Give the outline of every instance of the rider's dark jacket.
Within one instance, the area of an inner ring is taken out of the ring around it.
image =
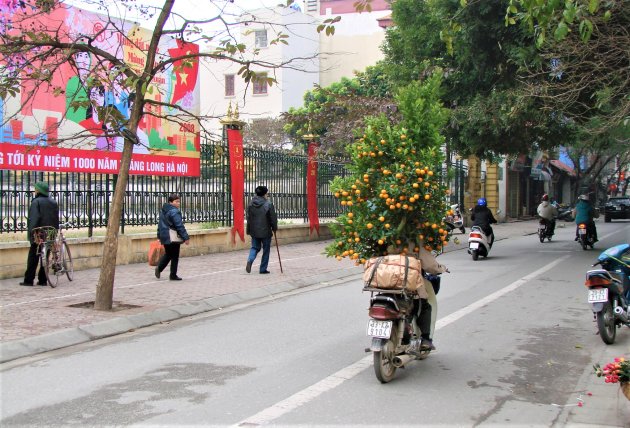
[[[489,224],[497,223],[497,221],[494,217],[491,211],[487,207],[478,205],[473,208],[471,216],[471,220],[473,220],[473,226],[479,226],[483,230],[486,235],[491,235],[493,232],[492,228]]]

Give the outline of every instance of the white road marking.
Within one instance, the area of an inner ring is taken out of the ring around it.
[[[320,395],[333,389],[347,380],[351,379],[372,365],[373,356],[369,355],[316,383],[269,407],[232,426],[235,427],[264,425],[284,415],[313,400]],[[505,287],[437,321],[436,330],[443,328],[508,293],[515,290],[522,285],[551,269],[570,257],[570,255],[566,255],[519,279]]]

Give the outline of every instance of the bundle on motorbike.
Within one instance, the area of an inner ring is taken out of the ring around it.
[[[389,255],[368,260],[364,274],[364,291],[371,292],[367,330],[367,335],[372,337],[371,346],[365,350],[373,353],[375,375],[382,384],[392,380],[397,368],[403,367],[411,361],[425,359],[432,350],[418,347],[420,337],[416,321],[422,310],[430,310],[430,306],[424,309],[420,301],[428,297],[424,285],[424,274],[420,260],[406,255]],[[433,275],[428,278],[439,287],[439,276]]]
[[[595,269],[587,271],[585,284],[588,289],[588,301],[591,305],[598,328],[599,335],[606,344],[614,344],[617,329],[624,325],[630,327],[630,244],[622,244],[610,248],[600,254],[596,263],[591,266],[595,267],[599,265],[601,269]]]

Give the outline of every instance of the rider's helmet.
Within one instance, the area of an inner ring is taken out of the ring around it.
[[[583,194],[578,197],[579,201],[580,200],[588,201],[589,199],[587,195]]]
[[[487,206],[487,202],[485,198],[479,198],[476,205],[484,207]]]
[[[542,197],[542,201],[549,201],[549,197],[548,194],[544,194]]]

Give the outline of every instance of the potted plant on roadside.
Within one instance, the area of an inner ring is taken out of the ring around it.
[[[618,357],[612,362],[607,364],[602,367],[598,364],[594,365],[595,372],[598,377],[604,377],[606,383],[611,383],[615,384],[619,382],[621,390],[628,400],[630,400],[630,361],[622,357]]]

